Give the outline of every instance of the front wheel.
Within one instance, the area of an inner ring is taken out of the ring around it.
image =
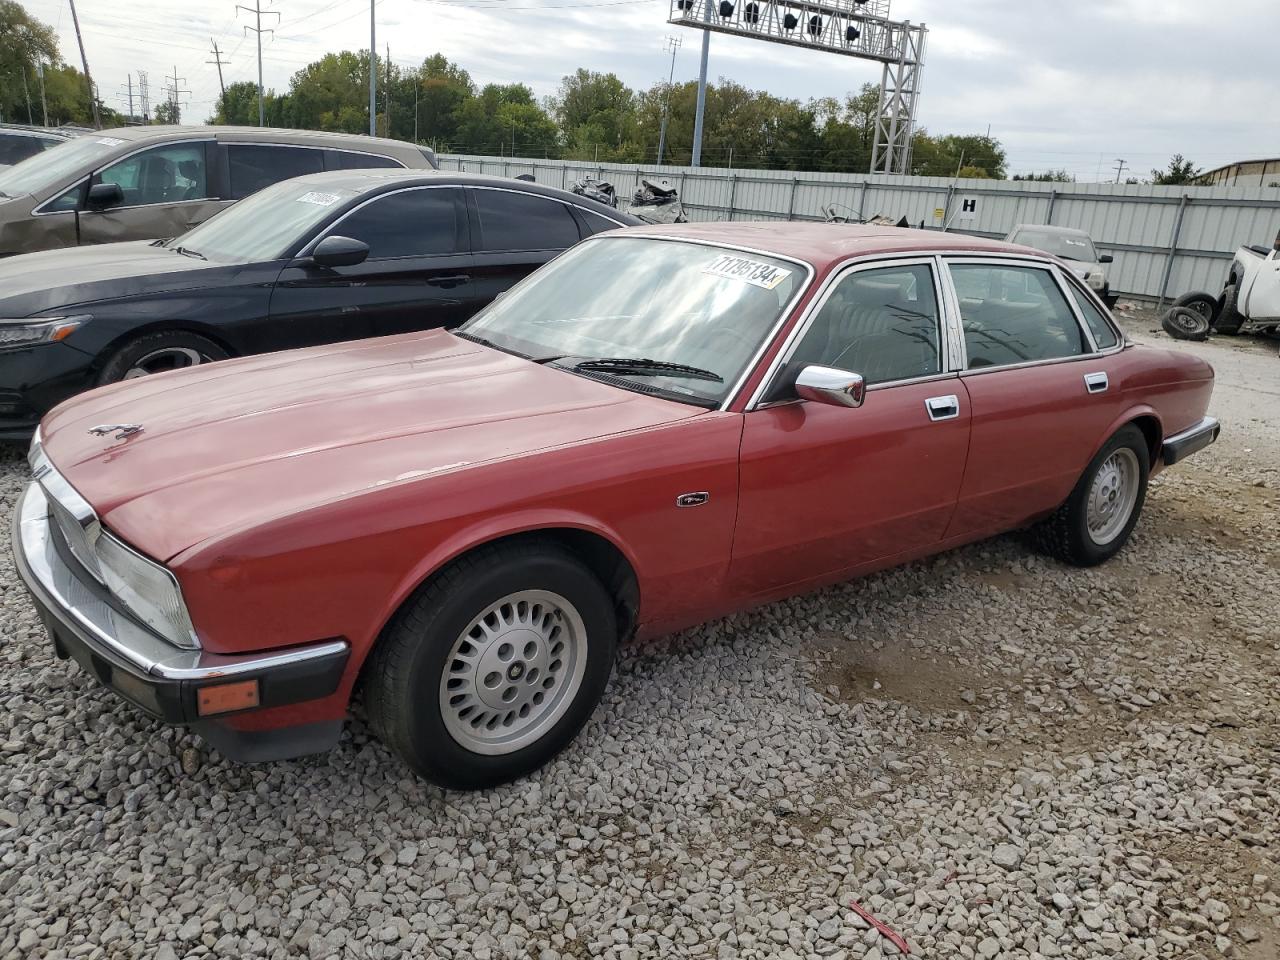
[[[1203,316],[1208,324],[1212,325],[1216,319],[1219,308],[1219,300],[1211,294],[1206,292],[1192,292],[1182,295],[1173,302],[1172,307],[1177,308],[1187,308]]]
[[[366,676],[365,701],[370,721],[378,735],[422,777],[445,788],[484,789],[524,776],[548,762],[575,737],[601,699],[611,673],[617,641],[617,622],[611,597],[593,573],[568,551],[551,542],[485,547],[457,561],[414,593],[397,615],[373,652]]]
[[[1246,318],[1238,311],[1238,286],[1234,284],[1229,284],[1224,291],[1221,307],[1219,309],[1214,324],[1214,329],[1219,333],[1230,335],[1237,335]]]
[[[1041,549],[1066,563],[1086,567],[1100,564],[1118,553],[1127,541],[1141,514],[1148,486],[1150,457],[1145,436],[1135,425],[1126,425],[1115,434],[1089,464],[1067,501],[1051,516],[1034,528],[1034,539]]]
[[[120,347],[105,363],[98,377],[98,386],[227,359],[230,355],[222,347],[205,337],[184,331],[169,330],[141,336]]]

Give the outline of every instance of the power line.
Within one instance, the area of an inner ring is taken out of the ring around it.
[[[245,36],[250,32],[256,33],[257,45],[259,126],[265,128],[265,114],[263,88],[262,44],[261,39],[263,32],[271,33],[274,38],[274,30],[269,28],[265,31],[261,26],[261,19],[264,13],[261,9],[261,0],[255,0],[255,6],[251,8],[237,4],[236,9],[256,14],[256,27],[244,26]],[[282,15],[277,12],[268,11],[266,15],[276,15],[278,26]]]

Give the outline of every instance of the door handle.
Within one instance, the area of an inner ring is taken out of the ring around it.
[[[936,422],[957,419],[960,414],[959,400],[955,394],[945,396],[929,398],[925,402],[926,409],[931,420]]]
[[[446,287],[453,286],[468,282],[472,279],[469,275],[462,274],[428,278],[425,282],[429,285]]]
[[[1087,392],[1091,394],[1106,392],[1109,387],[1109,378],[1107,372],[1097,372],[1086,374],[1083,377]]]

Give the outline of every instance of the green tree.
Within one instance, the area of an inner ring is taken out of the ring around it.
[[[165,100],[156,105],[154,111],[154,122],[158,124],[176,124],[180,122],[180,109],[177,103],[170,100]]]
[[[1166,170],[1152,170],[1152,183],[1159,185],[1177,185],[1195,183],[1204,172],[1195,166],[1191,161],[1185,159],[1182,154],[1176,154],[1171,160]]]
[[[573,74],[563,77],[557,96],[550,101],[552,113],[566,139],[566,156],[584,159],[598,155],[601,160],[615,160],[636,159],[636,94],[614,74],[595,73],[580,68]]]
[[[475,96],[475,88],[467,71],[439,53],[425,59],[422,65],[409,81],[417,86],[417,120],[418,136],[421,141],[438,144],[442,150],[448,150],[453,140],[458,136],[459,114],[464,104]],[[410,112],[404,128],[400,127],[399,119],[405,111],[397,111],[393,133],[399,136],[401,128],[406,130],[406,138],[411,138],[413,131],[413,91],[411,87],[405,101]]]
[[[37,62],[53,65],[61,63],[55,32],[51,27],[31,17],[21,5],[13,0],[0,0],[0,119],[13,122],[28,121],[28,103],[30,103],[30,119],[39,124],[41,113],[35,68]],[[88,111],[87,89],[82,86],[81,95]],[[27,86],[24,96],[24,78]]]
[[[510,155],[556,156],[559,152],[559,131],[554,121],[535,100],[532,91],[523,84],[488,84],[476,96],[463,103],[458,113],[458,147],[465,152],[479,154]]]
[[[1006,153],[998,140],[982,135],[947,135],[932,137],[924,128],[916,131],[913,141],[911,166],[913,174],[920,176],[955,177],[981,179],[1006,179]]]
[[[1015,181],[1038,182],[1073,182],[1074,178],[1065,170],[1051,170],[1040,173],[1016,174],[1011,178]]]

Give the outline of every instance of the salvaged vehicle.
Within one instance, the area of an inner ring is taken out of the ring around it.
[[[87,244],[176,237],[237,201],[280,180],[325,171],[364,168],[437,168],[433,151],[400,141],[347,134],[227,126],[187,127],[155,125],[119,128],[85,134],[0,172],[0,257]]]
[[[1213,323],[1214,329],[1223,334],[1267,333],[1280,332],[1280,234],[1271,248],[1256,246],[1241,247],[1236,253]]]
[[[1067,262],[1070,267],[1109,308],[1114,307],[1118,297],[1112,294],[1106,267],[1115,261],[1110,254],[1099,254],[1090,235],[1080,229],[1036,224],[1019,224],[1005,237],[1008,242],[1026,246],[1052,254]]]
[[[451,788],[484,788],[536,770],[572,740],[604,693],[619,641],[664,632],[1032,524],[1046,550],[1072,564],[1098,564],[1120,551],[1140,517],[1150,476],[1215,441],[1220,425],[1206,414],[1214,373],[1203,359],[1126,343],[1097,298],[1057,261],[996,242],[931,232],[825,224],[733,223],[640,227],[584,240],[453,332],[439,330],[232,361],[112,385],[67,401],[46,418],[30,452],[35,475],[16,510],[14,554],[58,651],[155,717],[192,726],[230,758],[269,760],[335,745],[357,687],[375,731],[420,775]]]
[[[640,221],[565,191],[507,179],[431,171],[351,170],[302,177],[269,187],[175,240],[110,244],[46,252],[0,261],[0,362],[0,438],[29,438],[40,417],[62,399],[97,385],[248,354],[460,324],[496,296],[584,236]]]

